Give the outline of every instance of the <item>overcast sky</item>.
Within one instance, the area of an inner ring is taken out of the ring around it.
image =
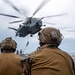
[[[59,29],[60,30],[64,37],[62,42],[60,46],[58,47],[65,51],[69,53],[75,53],[75,0],[49,0],[49,2],[42,8],[36,13],[34,17],[38,17],[37,18],[45,16],[50,16],[60,14],[67,13],[67,15],[54,17],[48,18],[46,18],[42,20],[44,25],[45,24],[46,24],[47,27],[55,27]],[[32,37],[28,37],[28,36],[23,38],[19,37],[15,38],[15,32],[12,30],[8,29],[8,27],[11,27],[18,28],[21,23],[13,24],[9,24],[9,22],[14,21],[19,19],[15,19],[10,17],[2,16],[0,16],[0,42],[7,37],[12,37],[18,44],[18,45],[17,49],[20,50],[20,49],[24,50],[25,53],[31,53],[33,51],[39,46],[38,41],[38,36],[37,34]],[[1,0],[0,1],[0,13],[3,13],[13,15],[19,16],[24,18],[24,16],[22,15],[26,15],[27,17],[32,16],[32,15],[38,7],[42,1],[43,0],[8,0],[11,1],[20,11],[21,9],[21,12],[25,13],[23,14],[21,14],[14,10],[10,5],[11,4],[7,4],[5,1]],[[25,50],[25,48],[27,41],[28,40],[29,40],[29,44],[27,48]],[[48,24],[50,23],[54,23],[54,25]],[[48,22],[46,23],[44,22]]]

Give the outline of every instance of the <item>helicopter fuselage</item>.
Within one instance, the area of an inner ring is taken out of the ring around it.
[[[41,30],[41,28],[40,28],[42,25],[42,21],[36,18],[30,18],[32,19],[25,21],[27,22],[22,23],[22,26],[21,24],[17,30],[16,35],[16,36],[23,37],[27,36],[29,34],[33,35],[34,34]]]

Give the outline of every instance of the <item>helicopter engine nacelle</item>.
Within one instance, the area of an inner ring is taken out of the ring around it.
[[[40,31],[41,30],[42,22],[43,21],[38,21],[40,20],[36,21],[34,22],[36,23],[31,23],[29,30],[30,34],[32,34],[32,35]]]

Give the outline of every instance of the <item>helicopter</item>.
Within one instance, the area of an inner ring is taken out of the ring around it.
[[[22,24],[20,24],[18,29],[10,27],[7,28],[17,31],[16,32],[15,36],[24,37],[25,37],[30,34],[31,37],[35,34],[40,31],[42,26],[44,26],[42,23],[42,19],[52,17],[61,16],[66,14],[61,14],[49,16],[47,16],[39,18],[35,18],[34,15],[47,3],[48,3],[49,0],[43,0],[41,4],[40,4],[36,10],[32,15],[31,17],[26,17],[26,18],[25,22],[24,20],[20,20],[11,22],[8,23],[12,24],[15,23],[22,22]],[[17,12],[21,13],[21,12],[13,3],[8,0],[4,0],[4,1],[13,7]],[[0,13],[0,15],[14,18],[20,18],[20,17],[12,15],[11,15]]]

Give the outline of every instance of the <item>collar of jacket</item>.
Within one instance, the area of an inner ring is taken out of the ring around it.
[[[44,45],[39,48],[39,49],[50,48],[59,48],[55,45],[49,44],[44,44]]]

